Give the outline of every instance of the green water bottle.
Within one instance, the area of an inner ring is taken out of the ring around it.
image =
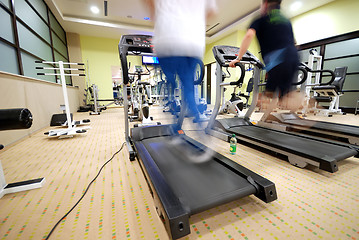
[[[236,153],[237,140],[235,136],[235,134],[233,134],[230,140],[230,154],[235,155]]]

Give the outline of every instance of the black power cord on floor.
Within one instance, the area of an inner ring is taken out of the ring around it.
[[[124,142],[119,150],[113,154],[111,158],[103,164],[98,173],[91,182],[90,182],[85,191],[80,198],[70,210],[56,223],[49,233],[45,239],[46,240],[48,240],[51,235],[62,220],[66,218],[71,211],[75,208],[84,197],[88,191],[91,185],[97,178],[101,172],[102,170],[115,156],[117,154],[122,150],[126,142]]]

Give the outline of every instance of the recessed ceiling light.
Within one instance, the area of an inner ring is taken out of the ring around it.
[[[93,5],[90,9],[94,14],[98,14],[100,11],[98,7],[94,6]]]
[[[291,3],[290,9],[291,11],[295,11],[299,10],[302,6],[302,2],[301,1],[298,1],[294,2],[292,5]]]

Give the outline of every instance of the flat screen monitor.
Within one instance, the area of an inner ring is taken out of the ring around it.
[[[142,63],[145,64],[159,64],[158,58],[154,56],[142,56]]]

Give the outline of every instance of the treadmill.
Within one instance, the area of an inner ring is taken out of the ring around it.
[[[119,44],[119,48],[122,70],[124,87],[123,94],[124,98],[125,130],[127,146],[131,160],[138,159],[152,194],[158,215],[163,221],[170,238],[175,239],[180,238],[190,233],[189,216],[206,210],[253,194],[264,202],[271,202],[277,199],[275,184],[246,168],[215,152],[210,161],[199,164],[190,163],[182,152],[193,152],[193,154],[204,151],[207,147],[187,136],[174,125],[161,125],[136,127],[129,130],[127,91],[127,85],[129,81],[127,59],[127,54],[142,55],[152,55],[151,36],[143,35],[123,35]],[[180,146],[173,147],[170,142],[175,137],[182,137]],[[184,111],[182,111],[179,118],[180,124],[184,117]]]
[[[220,105],[221,95],[221,87],[239,84],[235,82],[226,83],[222,82],[222,67],[228,67],[229,62],[237,57],[239,50],[237,47],[220,45],[213,48],[213,52],[217,63],[216,76],[217,76],[216,93],[216,100],[213,112],[205,132],[219,138],[225,141],[229,141],[230,137],[235,134],[238,141],[239,141],[286,156],[291,164],[301,168],[311,165],[316,166],[323,170],[330,172],[334,172],[338,171],[338,166],[337,162],[353,156],[358,156],[358,149],[345,144],[337,144],[317,138],[266,128],[255,125],[250,121],[250,117],[256,106],[258,98],[260,71],[264,66],[258,58],[248,51],[243,57],[241,62],[237,66],[248,64],[254,68],[254,83],[252,103],[250,107],[243,118],[230,118],[216,119]],[[241,79],[244,78],[245,71],[241,70]]]
[[[301,118],[296,114],[292,112],[286,113],[273,113],[268,116],[266,122],[278,124],[278,127],[282,127],[282,130],[287,131],[298,132],[302,133],[331,139],[349,143],[355,145],[359,145],[359,126],[355,126],[351,125],[334,123],[322,121],[310,120]]]
[[[288,131],[326,138],[347,143],[359,146],[359,126],[355,126],[351,125],[334,123],[324,121],[310,120],[299,117],[296,113],[292,112],[288,112],[284,113],[273,113],[269,114],[265,122],[258,123],[262,126],[278,129],[284,131]],[[301,68],[304,74],[303,80],[306,80],[308,72],[318,72],[322,73],[325,72],[329,72],[332,77],[330,81],[326,83],[320,83],[320,86],[325,86],[330,85],[338,78],[342,78],[344,74],[338,72],[339,76],[336,76],[334,71],[328,70],[312,70],[307,66],[303,62]],[[294,84],[297,85],[302,84],[305,82],[301,82]]]

